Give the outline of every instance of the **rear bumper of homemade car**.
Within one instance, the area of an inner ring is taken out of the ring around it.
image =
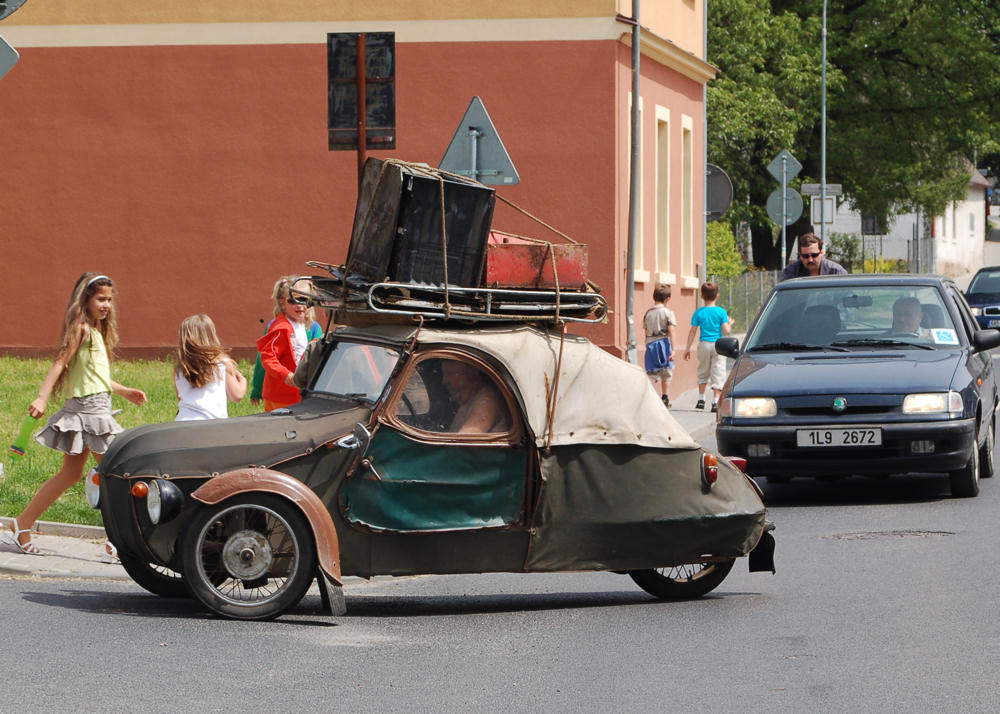
[[[739,425],[719,424],[716,431],[719,453],[728,456],[739,456],[747,459],[747,473],[752,476],[774,475],[784,477],[813,476],[885,475],[903,473],[945,473],[962,468],[969,460],[975,447],[975,424],[973,419],[929,422],[864,424],[835,424],[836,428],[878,426],[882,431],[882,445],[870,447],[797,447],[796,442],[796,429],[824,428],[825,424],[765,425],[743,424]],[[765,444],[770,445],[771,455],[767,457],[751,456],[748,445]],[[914,442],[934,442],[933,453],[914,453]]]

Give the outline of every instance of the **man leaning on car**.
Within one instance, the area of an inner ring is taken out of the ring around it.
[[[826,258],[823,251],[821,238],[813,233],[807,233],[800,236],[798,240],[798,260],[791,263],[784,268],[779,278],[779,282],[789,279],[808,276],[848,274],[846,270],[839,264]]]

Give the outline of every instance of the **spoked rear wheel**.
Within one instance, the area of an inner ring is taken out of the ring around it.
[[[684,565],[666,568],[630,571],[629,575],[637,585],[650,594],[663,599],[687,599],[701,597],[716,588],[726,577],[733,567],[735,559]]]
[[[308,589],[315,572],[315,547],[308,523],[300,510],[284,499],[266,494],[245,494],[202,509],[192,518],[189,532],[182,545],[182,563],[186,581],[191,593],[209,609],[225,617],[248,620],[263,620],[277,617],[298,603]]]

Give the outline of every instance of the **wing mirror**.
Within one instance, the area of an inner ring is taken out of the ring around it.
[[[978,330],[973,334],[973,346],[975,351],[979,352],[991,349],[1000,346],[1000,330],[990,328]]]
[[[739,339],[734,337],[720,337],[715,344],[715,349],[717,354],[734,359],[738,357],[739,349]]]

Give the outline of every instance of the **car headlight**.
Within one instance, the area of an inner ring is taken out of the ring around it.
[[[973,315],[977,317],[982,315],[983,311],[981,307],[971,306],[970,305],[970,309]]]
[[[748,398],[732,398],[729,408],[731,415],[736,418],[758,418],[771,417],[777,415],[777,409],[776,402],[773,398],[767,397],[752,397]]]
[[[183,502],[183,495],[179,488],[171,482],[161,479],[152,479],[149,483],[148,493],[146,497],[147,512],[152,523],[157,524],[168,521],[179,513]]]
[[[88,473],[85,482],[85,493],[88,503],[92,508],[97,509],[100,504],[100,477],[96,468],[92,468]]]
[[[906,395],[903,401],[902,412],[906,414],[939,413],[956,413],[961,414],[963,410],[963,402],[961,394],[953,391],[938,393],[919,393]]]

